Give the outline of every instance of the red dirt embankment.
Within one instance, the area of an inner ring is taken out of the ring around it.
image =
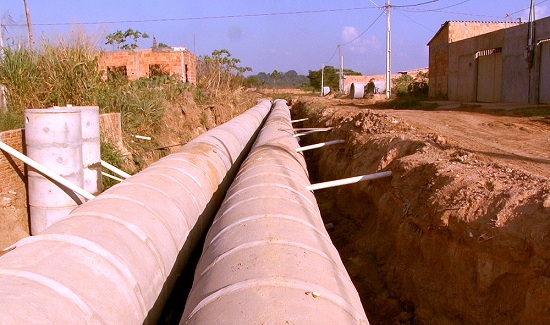
[[[348,143],[311,151],[308,155],[313,181],[324,181],[388,170],[392,171],[393,177],[320,191],[316,193],[325,221],[334,225],[331,235],[359,291],[370,321],[374,324],[550,324],[550,166],[550,125],[525,119],[464,112],[441,111],[431,112],[396,110],[361,109],[346,101],[324,102],[325,109],[309,99],[309,103],[300,102],[293,107],[295,117],[310,117],[303,127],[333,126],[332,132],[303,136],[302,145],[343,138]]]

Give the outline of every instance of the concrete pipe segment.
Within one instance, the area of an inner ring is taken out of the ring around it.
[[[25,139],[27,156],[42,165],[81,188],[83,187],[82,127],[81,122],[81,110],[77,108],[66,108],[30,109],[25,110]],[[55,222],[63,219],[76,207],[85,200],[69,189],[57,184],[37,170],[29,167],[27,176],[30,223],[30,230],[32,234],[38,234]]]
[[[195,272],[193,287],[187,301],[180,324],[368,324],[359,296],[349,277],[337,251],[326,232],[314,195],[305,188],[309,183],[304,157],[295,151],[299,144],[293,136],[289,110],[285,101],[277,100],[250,153],[232,184],[219,210],[207,235],[203,252]]]
[[[271,101],[265,100],[243,114],[191,141],[178,152],[168,156],[72,211],[68,218],[54,224],[38,235],[26,238],[14,244],[6,254],[0,257],[0,324],[130,324],[155,323],[179,273],[220,204],[240,162],[246,155],[264,119],[271,107]]]

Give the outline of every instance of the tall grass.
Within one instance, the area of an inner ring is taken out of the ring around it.
[[[60,40],[56,45],[44,39],[40,50],[32,51],[24,47],[12,48],[8,47],[4,49],[4,57],[0,62],[0,83],[6,86],[6,100],[8,108],[12,114],[23,116],[25,108],[39,108],[55,106],[63,106],[68,104],[77,105],[95,105],[96,91],[98,86],[101,82],[101,74],[97,69],[97,51],[87,42],[79,40],[68,41]]]

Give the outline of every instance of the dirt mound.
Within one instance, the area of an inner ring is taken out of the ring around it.
[[[543,173],[533,172],[533,168],[522,168],[524,162],[506,159],[479,145],[491,142],[496,135],[510,133],[509,120],[492,117],[491,130],[485,138],[479,132],[477,143],[465,134],[462,143],[455,133],[437,129],[442,125],[452,129],[452,117],[429,120],[428,126],[393,111],[369,110],[339,106],[325,109],[314,103],[298,103],[293,109],[296,117],[310,117],[304,126],[333,126],[332,132],[313,134],[303,138],[302,145],[343,138],[348,143],[307,153],[313,181],[324,181],[388,170],[392,170],[392,177],[333,189],[320,190],[316,193],[325,221],[335,224],[331,234],[358,289],[370,320],[374,324],[408,323],[413,324],[550,323],[550,304],[546,301],[550,291],[550,243],[547,237],[550,230],[550,183]],[[480,123],[490,123],[481,118]],[[524,145],[522,151],[530,151]],[[508,150],[502,147],[498,153]],[[537,166],[537,172],[545,167]]]

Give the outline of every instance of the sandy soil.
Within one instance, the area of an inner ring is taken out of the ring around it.
[[[550,323],[550,304],[547,298],[550,293],[550,167],[550,124],[528,118],[497,116],[485,113],[448,110],[421,111],[377,108],[366,101],[341,99],[304,98],[292,108],[296,117],[310,117],[304,126],[333,126],[332,132],[314,134],[303,138],[303,144],[345,138],[346,144],[309,152],[308,157],[313,181],[325,181],[390,169],[394,175],[390,178],[316,192],[325,221],[334,225],[331,234],[358,289],[372,324],[443,324]]]

